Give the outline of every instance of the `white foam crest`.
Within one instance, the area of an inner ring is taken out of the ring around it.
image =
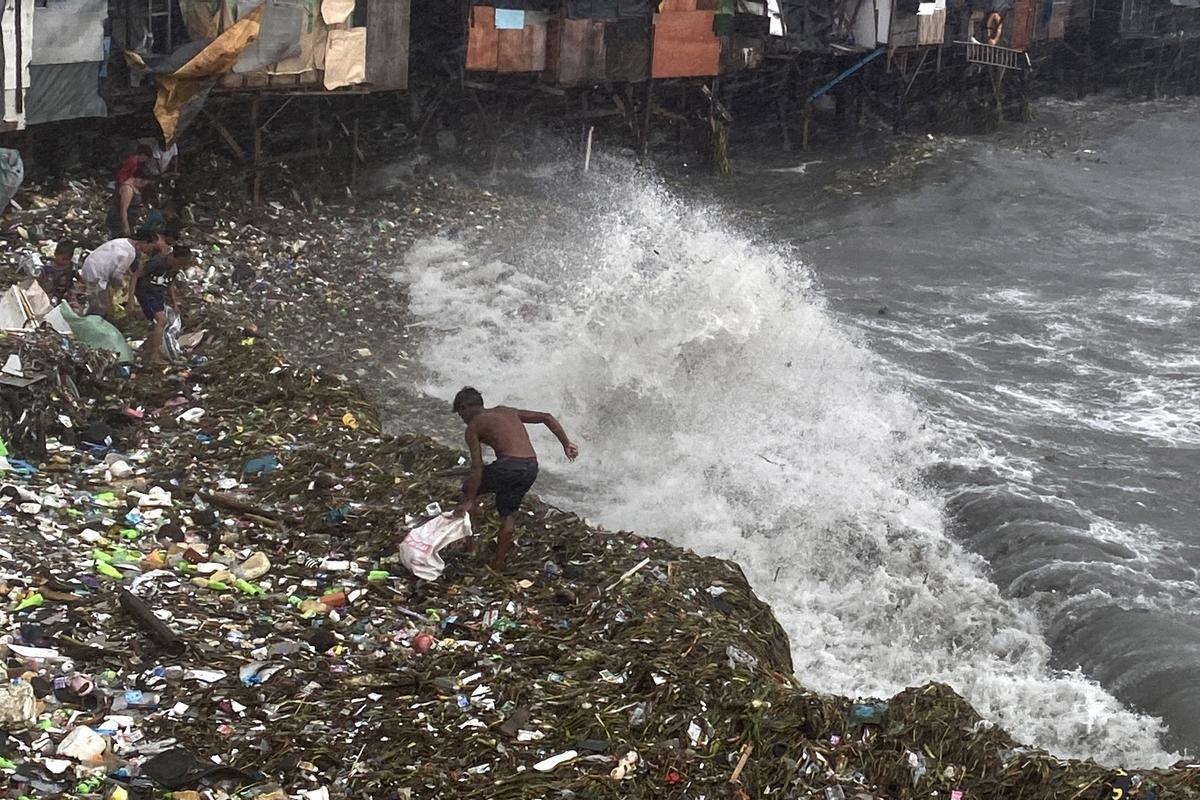
[[[1025,385],[1021,386],[997,385],[993,391],[1010,399],[1009,408],[1034,410],[1046,417],[1055,418],[1066,424],[1118,435],[1131,434],[1172,445],[1200,445],[1200,408],[1193,403],[1200,379],[1181,380],[1156,376],[1115,376],[1109,371],[1107,385],[1097,392],[1093,386],[1084,391],[1074,384]]]
[[[833,321],[805,272],[785,253],[753,243],[724,226],[714,211],[678,202],[653,183],[639,178],[594,196],[578,223],[553,234],[518,223],[486,232],[495,242],[432,240],[416,245],[396,277],[408,285],[411,311],[436,332],[420,348],[431,394],[447,398],[464,383],[474,384],[492,401],[559,412],[584,452],[577,466],[567,467],[546,434],[535,439],[548,477],[539,490],[607,525],[665,536],[698,552],[737,559],[788,631],[799,678],[816,689],[853,695],[886,695],[929,680],[947,681],[1015,735],[1063,755],[1148,765],[1170,763],[1175,757],[1159,747],[1160,722],[1131,712],[1084,676],[1051,671],[1048,649],[1032,612],[1002,598],[978,560],[943,534],[939,500],[918,490],[918,471],[932,461],[938,443],[910,398],[882,383],[874,357]]]

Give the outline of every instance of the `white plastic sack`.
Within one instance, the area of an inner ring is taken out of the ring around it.
[[[24,680],[19,681],[0,686],[0,724],[7,728],[15,729],[32,725],[37,721],[36,701],[32,685]]]
[[[178,312],[172,306],[165,306],[167,318],[167,324],[163,334],[162,348],[168,360],[175,364],[184,360],[184,354],[178,339],[182,333],[182,321]]]
[[[101,735],[87,726],[79,726],[71,731],[59,744],[56,750],[57,755],[69,757],[87,765],[97,765],[103,763],[108,744],[106,739]]]
[[[432,581],[440,577],[446,565],[440,555],[440,550],[449,544],[468,537],[472,534],[469,515],[458,518],[448,513],[434,517],[420,527],[411,530],[400,546],[399,555],[405,566],[418,578]]]

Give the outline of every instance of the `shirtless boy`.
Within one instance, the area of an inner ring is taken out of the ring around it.
[[[494,569],[501,568],[511,547],[515,521],[513,517],[525,495],[532,487],[538,475],[537,456],[525,428],[525,424],[545,424],[559,440],[568,459],[573,462],[579,454],[578,447],[570,440],[560,423],[550,413],[522,410],[501,406],[485,409],[481,395],[475,388],[465,387],[454,398],[453,409],[467,425],[465,436],[471,459],[471,470],[463,490],[463,500],[453,513],[460,517],[476,508],[478,495],[495,494],[497,510],[501,519],[496,551],[491,563]],[[493,449],[497,460],[484,466],[480,448],[484,443]]]

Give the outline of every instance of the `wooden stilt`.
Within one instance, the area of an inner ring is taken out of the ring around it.
[[[813,108],[811,102],[806,102],[802,114],[802,150],[809,150],[810,126]]]
[[[653,100],[653,89],[654,83],[653,79],[647,79],[646,97],[642,135],[642,159],[648,158],[650,143],[652,116]]]
[[[261,204],[262,171],[261,166],[262,154],[262,130],[259,126],[260,97],[256,95],[252,100],[251,113],[251,121],[254,134],[254,142],[253,159],[254,165],[252,199],[255,205]]]
[[[1003,123],[1003,82],[1007,70],[999,67],[991,67],[990,70],[993,92],[994,108],[994,127],[998,128]]]
[[[205,109],[204,113],[213,128],[232,153],[241,161],[245,161],[246,157],[245,151],[225,125],[212,113]]]
[[[310,146],[314,149],[318,148],[320,144],[320,112],[321,98],[317,97],[313,98],[312,121],[310,133]]]
[[[360,152],[359,148],[361,108],[355,111],[352,129],[351,146],[351,174],[350,187],[353,188],[357,183],[359,167],[359,158]]]

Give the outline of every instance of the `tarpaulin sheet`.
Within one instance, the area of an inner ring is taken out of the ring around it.
[[[169,74],[158,74],[158,89],[155,114],[166,140],[173,141],[177,135],[196,114],[219,76],[229,72],[247,46],[257,38],[264,8],[260,5],[203,48],[180,67]]]
[[[366,78],[366,53],[368,32],[366,28],[355,28],[346,30],[329,30],[325,60],[324,84],[326,89],[331,91],[341,87],[363,83]]]
[[[47,6],[35,6],[33,18],[34,47],[31,56],[31,65],[62,64],[104,61],[104,25],[108,15],[108,0],[48,0]]]
[[[306,0],[305,18],[302,23],[299,42],[300,50],[297,55],[284,59],[267,68],[267,73],[275,75],[293,75],[315,70],[324,70],[329,29],[323,19],[321,12],[321,0]]]
[[[495,23],[497,30],[522,30],[525,26],[525,13],[523,9],[496,8],[495,13]]]
[[[210,40],[216,37],[223,29],[231,26],[235,20],[236,8],[236,0],[178,0],[180,11],[190,38],[194,40]]]
[[[69,326],[75,338],[84,345],[97,349],[107,350],[116,354],[120,363],[132,363],[134,359],[127,342],[119,330],[100,316],[80,316],[74,313],[68,304],[64,302],[58,307],[58,311]]]
[[[323,21],[326,25],[339,25],[348,21],[355,8],[356,0],[321,0],[321,14]]]
[[[101,64],[85,62],[34,66],[30,67],[30,85],[26,98],[26,120],[29,125],[65,120],[107,116],[107,107],[99,92],[99,73]]]
[[[301,53],[301,36],[307,25],[308,9],[306,0],[238,0],[239,18],[243,17],[260,5],[264,8],[258,38],[244,50],[234,66],[233,71],[239,74],[262,73],[267,67],[285,59],[296,57]]]
[[[0,148],[0,212],[5,209],[23,183],[24,175],[23,159],[16,149]]]

